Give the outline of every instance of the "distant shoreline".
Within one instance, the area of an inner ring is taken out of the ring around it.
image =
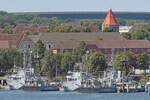
[[[107,13],[107,11],[45,11],[41,12],[9,12],[7,13],[21,14],[35,13],[38,14],[61,14],[74,13]],[[150,13],[150,12],[146,12],[142,11],[144,12],[140,11],[112,11],[115,13]]]
[[[52,17],[56,17],[60,19],[104,19],[106,15],[107,12],[102,11],[102,12],[95,11],[79,12],[76,11],[72,12],[21,12],[11,13],[14,14],[18,15],[31,14],[35,14],[41,17],[46,17],[50,18]],[[114,15],[115,13],[116,18],[123,19],[140,20],[150,20],[150,12],[114,12]]]

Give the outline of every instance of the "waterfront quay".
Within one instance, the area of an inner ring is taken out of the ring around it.
[[[41,93],[43,91],[49,91],[53,92],[56,91],[83,93],[97,93],[101,94],[106,93],[131,93],[148,92],[149,94],[150,78],[150,23],[133,23],[129,26],[121,26],[113,12],[110,8],[105,18],[102,22],[96,19],[94,20],[87,19],[70,22],[63,21],[56,18],[44,19],[49,21],[41,22],[42,23],[48,23],[44,25],[39,23],[39,24],[30,25],[26,24],[17,24],[13,26],[10,30],[1,29],[1,32],[6,34],[0,34],[0,75],[2,76],[0,79],[0,88],[7,90],[13,90],[32,91],[37,91]],[[75,24],[68,24],[73,23]]]
[[[57,100],[61,100],[59,99],[64,100],[149,100],[149,96],[145,93],[131,93],[125,94],[127,93],[121,94],[103,94],[105,93],[101,94],[99,94],[95,93],[97,94],[85,93],[80,93],[64,92],[30,92],[14,91],[1,91],[0,89],[0,96],[2,100],[13,100],[11,99],[16,100],[16,99],[23,100],[51,100],[49,99]]]

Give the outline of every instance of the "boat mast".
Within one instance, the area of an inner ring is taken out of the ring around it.
[[[26,50],[24,50],[24,62],[23,60],[24,66],[23,66],[25,70],[26,68]]]
[[[56,60],[56,81],[57,79],[57,58]]]
[[[115,71],[114,58],[114,50],[115,52],[114,47],[111,51],[112,53],[111,58],[112,66],[112,70],[110,78],[110,82],[109,85],[112,86],[114,81],[114,75]]]
[[[32,51],[30,51],[30,73],[32,76]]]
[[[114,53],[115,51],[113,47],[112,52],[112,58],[111,56],[112,60],[112,69],[113,67],[112,72],[112,77],[114,77],[115,68],[114,61]]]
[[[88,55],[89,51],[86,51],[86,75],[88,75]]]

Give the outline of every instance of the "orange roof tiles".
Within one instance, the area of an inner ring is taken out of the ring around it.
[[[3,49],[9,49],[10,47],[9,41],[7,40],[0,40],[0,48]]]
[[[27,35],[20,33],[22,34],[0,34],[0,41],[9,41],[10,42],[9,46],[10,44],[12,48],[12,45],[16,47],[14,48],[18,47],[21,42],[21,41],[26,40],[30,40],[27,36]],[[6,44],[6,43],[5,42],[5,44]]]
[[[147,40],[98,40],[94,41],[85,41],[87,45],[91,45],[96,46],[96,47],[101,49],[112,48],[136,48],[134,49],[141,48],[150,48],[150,42]],[[64,40],[66,41],[61,41],[57,42],[54,48],[53,47],[54,51],[56,49],[72,49],[76,47],[77,47],[77,45],[82,41],[74,40]]]
[[[104,21],[104,24],[109,25],[117,25],[118,24],[113,13],[111,9],[108,11],[108,12],[106,17]]]

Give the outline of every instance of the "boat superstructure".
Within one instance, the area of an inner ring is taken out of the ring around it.
[[[67,91],[73,91],[81,86],[82,78],[82,76],[85,74],[82,72],[74,72],[76,71],[73,72],[69,71],[66,76],[66,82],[63,82],[63,86],[66,92]]]
[[[25,71],[23,69],[19,68],[15,68],[14,70],[13,68],[13,71],[11,75],[9,75],[5,76],[6,80],[7,83],[11,90],[12,88],[13,90],[16,89],[20,89],[25,83]]]

